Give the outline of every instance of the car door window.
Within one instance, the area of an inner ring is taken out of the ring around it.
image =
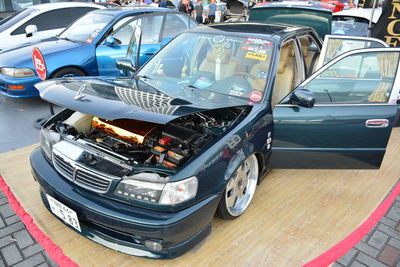
[[[372,52],[368,53],[361,53],[348,56],[330,66],[303,87],[315,94],[315,104],[357,104],[380,103],[384,103],[388,102],[391,92],[396,74],[399,57],[398,52]]]
[[[174,37],[187,29],[195,27],[197,25],[193,20],[192,18],[186,15],[182,14],[167,14],[163,33],[162,38],[170,38]]]
[[[333,59],[349,51],[358,49],[369,48],[376,48],[387,47],[387,44],[380,40],[372,38],[357,37],[337,36],[329,35],[325,37],[323,50],[320,58],[318,62],[318,69]]]
[[[39,31],[53,30],[54,29],[65,28],[77,19],[85,14],[90,11],[94,10],[94,8],[88,7],[77,7],[73,8],[65,8],[48,11],[41,14],[29,20],[12,32],[11,35],[24,34],[25,32],[25,28],[29,25],[36,25]]]
[[[142,44],[155,44],[160,43],[160,33],[163,20],[163,15],[157,15],[153,16],[146,16],[133,20],[125,25],[116,29],[117,30],[111,34],[120,41],[120,45],[128,45],[133,33],[135,25],[141,26],[142,32]],[[119,24],[122,25],[122,23]]]
[[[291,40],[283,44],[280,50],[280,56],[279,60],[277,73],[275,79],[275,85],[273,89],[271,103],[273,107],[282,99],[287,95],[305,78],[304,73],[302,66],[303,62],[301,61],[301,57],[295,41]]]

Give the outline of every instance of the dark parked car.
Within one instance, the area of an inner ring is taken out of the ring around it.
[[[314,1],[279,1],[275,2],[265,2],[257,4],[249,10],[248,21],[254,22],[273,23],[280,23],[303,26],[312,27],[319,35],[322,39],[327,34],[331,34],[332,10],[326,7],[325,3]]]
[[[235,219],[244,213],[251,201],[257,186],[270,168],[380,168],[396,113],[396,101],[399,89],[398,65],[400,49],[382,48],[356,50],[340,55],[306,78],[321,53],[321,42],[312,28],[252,23],[231,23],[200,27],[180,34],[162,49],[130,78],[65,78],[42,82],[36,85],[43,99],[67,107],[47,122],[41,132],[41,148],[36,149],[31,156],[33,175],[40,185],[43,202],[58,218],[71,228],[96,242],[125,253],[152,258],[172,258],[183,254],[210,233],[214,213],[225,219]],[[350,68],[354,71],[351,76],[345,72]]]

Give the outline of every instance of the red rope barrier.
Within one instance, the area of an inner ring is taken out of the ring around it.
[[[72,267],[79,266],[62,252],[62,249],[52,242],[50,238],[46,234],[42,232],[34,222],[32,217],[26,212],[14,195],[2,177],[0,175],[0,189],[6,196],[8,200],[11,207],[20,218],[25,225],[30,234],[31,234],[46,251],[51,258],[59,265],[63,267],[64,266]]]
[[[345,238],[341,241],[319,256],[314,259],[303,265],[303,267],[313,267],[326,266],[334,262],[345,254],[370,232],[371,230],[386,213],[392,205],[396,198],[400,193],[400,181],[395,187],[390,194],[377,208],[358,228]]]

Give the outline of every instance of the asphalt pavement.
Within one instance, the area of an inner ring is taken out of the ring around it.
[[[38,118],[50,115],[48,103],[39,98],[12,98],[6,97],[0,94],[0,153],[12,150],[39,142],[39,130],[34,128],[33,125]]]

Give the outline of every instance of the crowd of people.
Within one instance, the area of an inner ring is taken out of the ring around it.
[[[193,5],[192,1],[188,0],[181,0],[177,8],[179,12],[185,13],[193,17],[199,23],[214,23],[216,14],[217,8],[216,0],[211,0],[206,11],[202,0],[198,0],[196,6]],[[167,8],[167,0],[139,0],[135,3],[152,6]],[[111,2],[118,5],[130,5],[132,1],[128,0],[108,0]]]

